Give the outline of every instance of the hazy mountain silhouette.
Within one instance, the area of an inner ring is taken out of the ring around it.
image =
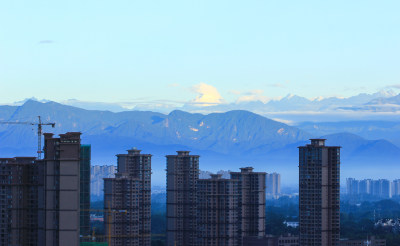
[[[44,121],[56,122],[56,129],[45,128],[45,132],[63,133],[69,131],[81,131],[83,142],[92,144],[92,156],[93,164],[115,164],[115,154],[124,153],[127,148],[136,147],[154,155],[154,163],[153,167],[159,178],[164,177],[165,159],[164,155],[173,154],[177,150],[185,149],[201,155],[201,170],[209,170],[233,169],[250,165],[262,170],[270,172],[275,171],[280,172],[289,177],[295,182],[297,173],[298,146],[308,144],[308,138],[321,136],[323,132],[315,132],[309,133],[296,127],[290,126],[244,110],[231,111],[224,113],[214,113],[206,115],[189,113],[177,110],[167,114],[145,111],[130,111],[115,113],[109,111],[87,110],[52,102],[43,103],[29,100],[20,106],[0,106],[0,120],[5,121],[36,121],[36,117],[40,115]],[[369,140],[350,133],[336,133],[326,136],[328,145],[339,145],[343,147],[342,154],[342,160],[345,168],[374,167],[378,168],[377,163],[381,166],[393,167],[393,163],[400,159],[400,149],[390,142],[385,140]],[[36,129],[29,125],[0,125],[0,157],[19,156],[36,156]],[[311,129],[306,127],[302,125],[302,129]]]

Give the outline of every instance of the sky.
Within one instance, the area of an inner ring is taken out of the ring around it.
[[[149,0],[145,1],[123,0],[108,1],[102,0],[35,1],[5,0],[0,2],[0,88],[1,94],[0,103],[9,103],[32,97],[57,101],[71,99],[106,102],[144,102],[177,103],[188,102],[205,104],[255,100],[267,101],[290,93],[310,98],[336,96],[346,97],[360,93],[372,93],[382,89],[400,88],[400,14],[400,1],[338,0],[333,1],[307,0],[249,0],[245,1],[205,0]]]

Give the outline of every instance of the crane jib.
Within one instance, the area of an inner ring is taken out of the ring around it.
[[[53,128],[54,128],[56,123],[52,122],[42,123],[41,118],[42,117],[38,116],[38,122],[1,122],[0,120],[0,124],[21,124],[32,125],[36,125],[38,128],[37,132],[38,136],[38,149],[37,151],[38,155],[38,159],[41,159],[41,153],[43,152],[41,146],[42,127],[42,126],[46,126],[49,125]]]

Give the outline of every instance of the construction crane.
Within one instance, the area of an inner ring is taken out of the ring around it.
[[[45,123],[41,121],[41,116],[38,116],[38,122],[0,122],[0,124],[10,124],[8,125],[15,124],[34,125],[32,126],[36,125],[37,126],[38,142],[38,148],[37,152],[38,156],[38,159],[41,159],[42,149],[41,139],[42,135],[42,126],[50,125],[53,129],[55,127],[55,123],[53,122],[47,122]]]

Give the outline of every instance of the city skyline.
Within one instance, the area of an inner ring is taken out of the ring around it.
[[[400,31],[400,0],[344,0],[329,1],[311,0],[294,1],[258,0],[167,0],[135,1],[79,0],[57,1],[43,0],[23,1],[0,1],[0,22],[3,26],[0,36],[0,101],[0,245],[61,246],[103,245],[118,246],[400,246]]]
[[[231,245],[262,245],[268,242],[274,245],[295,245],[308,246],[321,244],[334,246],[361,245],[367,241],[341,238],[339,233],[340,191],[339,187],[340,173],[340,146],[325,146],[325,139],[310,139],[312,143],[299,147],[299,194],[286,194],[281,198],[288,199],[293,195],[299,199],[299,236],[290,234],[272,235],[266,234],[266,218],[270,209],[266,209],[266,186],[271,194],[279,192],[280,175],[276,173],[253,172],[253,167],[240,167],[240,172],[230,171],[219,171],[219,175],[205,171],[199,179],[199,156],[189,154],[190,151],[177,151],[177,155],[166,155],[167,177],[166,225],[167,245]],[[105,234],[98,240],[110,241],[112,245],[151,245],[151,222],[151,179],[152,173],[151,162],[152,154],[141,154],[141,150],[134,148],[129,149],[127,154],[117,154],[118,170],[114,178],[104,178],[104,209],[91,209],[89,193],[91,149],[92,145],[81,145],[80,132],[68,132],[55,139],[52,133],[45,133],[44,159],[29,157],[1,158],[2,171],[1,176],[2,183],[10,186],[2,192],[1,203],[5,205],[8,199],[12,200],[10,214],[6,206],[0,206],[4,210],[8,220],[2,220],[2,228],[8,228],[7,224],[12,224],[10,237],[6,234],[0,234],[0,239],[4,241],[23,242],[27,240],[36,245],[44,241],[48,245],[64,245],[77,242],[78,234],[83,242],[94,240],[89,234],[89,211],[96,213],[103,211]],[[393,181],[383,180],[365,180],[361,182],[353,179],[348,179],[348,189],[354,194],[359,191],[384,198],[391,198],[391,188],[395,192],[398,200],[399,178]],[[371,237],[372,245],[385,246],[386,239]],[[28,221],[17,220],[22,213],[32,219]],[[42,213],[53,219],[50,225],[48,220],[42,221]],[[11,171],[13,178],[7,180],[3,177]],[[31,223],[32,230],[25,231],[26,223]],[[384,220],[379,220],[377,225],[383,226]],[[275,195],[274,201],[281,200]],[[4,194],[8,194],[6,200]]]

